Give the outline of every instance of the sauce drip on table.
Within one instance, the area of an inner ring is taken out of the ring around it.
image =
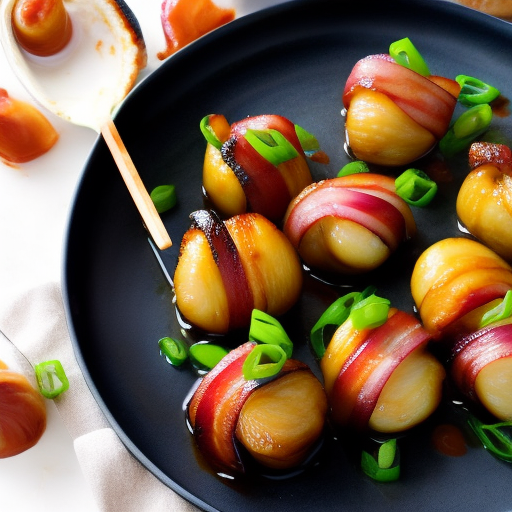
[[[196,39],[217,28],[231,21],[235,18],[235,9],[219,7],[210,0],[196,0],[192,2],[185,0],[164,0],[162,6],[161,19],[167,46],[166,51],[159,52],[157,56],[161,61]]]

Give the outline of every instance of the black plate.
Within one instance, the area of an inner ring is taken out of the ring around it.
[[[329,441],[320,463],[305,474],[281,481],[255,477],[246,481],[227,481],[213,474],[199,461],[184,418],[183,403],[197,376],[189,369],[176,370],[160,356],[157,341],[165,335],[180,336],[170,289],[151,250],[144,227],[103,141],[98,140],[86,165],[70,217],[63,278],[65,303],[75,352],[92,392],[118,435],[132,453],[163,482],[205,510],[240,511],[331,511],[390,510],[503,511],[512,508],[511,466],[499,462],[475,443],[464,457],[449,457],[433,451],[428,440],[435,422],[444,421],[444,410],[404,440],[402,451],[402,477],[399,482],[380,486],[362,475],[344,448],[344,439]],[[434,73],[452,77],[463,74],[479,77],[500,88],[504,96],[510,96],[512,60],[512,25],[446,2],[360,0],[344,3],[334,0],[298,0],[244,17],[187,47],[166,62],[128,97],[115,122],[148,189],[167,182],[175,183],[180,203],[163,217],[174,243],[170,258],[175,258],[191,211],[202,207],[201,176],[205,144],[198,125],[204,114],[223,113],[231,123],[249,114],[280,113],[316,135],[331,159],[329,166],[311,165],[315,178],[332,177],[349,160],[342,147],[341,91],[355,61],[369,54],[387,52],[390,43],[406,36],[412,39]],[[450,162],[452,182],[441,183],[439,193],[429,209],[414,211],[419,229],[418,239],[374,276],[361,277],[361,288],[370,281],[397,306],[412,311],[409,283],[411,266],[421,251],[437,239],[459,235],[454,209],[455,192],[468,168],[465,157]],[[294,332],[295,354],[318,371],[304,339],[322,309],[342,292],[308,282],[306,296],[290,314],[300,321]],[[497,117],[488,136],[509,144],[508,119]]]

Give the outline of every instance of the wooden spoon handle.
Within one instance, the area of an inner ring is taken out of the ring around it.
[[[147,228],[155,243],[161,250],[169,248],[172,244],[171,240],[161,219],[140,177],[112,120],[108,119],[101,127],[101,132],[107,145],[108,146],[129,191],[138,209]]]

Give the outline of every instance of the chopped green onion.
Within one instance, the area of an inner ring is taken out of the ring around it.
[[[171,364],[175,366],[180,366],[186,361],[188,357],[187,348],[185,344],[182,340],[175,339],[170,337],[165,337],[159,340],[158,344],[162,353]]]
[[[158,186],[151,191],[150,196],[155,206],[158,213],[162,213],[172,208],[176,205],[177,199],[176,191],[174,185],[162,185]]]
[[[490,310],[485,313],[482,317],[480,321],[479,328],[482,328],[492,323],[508,318],[512,315],[512,290],[508,290],[504,298],[497,306]]]
[[[486,449],[499,459],[508,462],[512,462],[512,423],[511,421],[488,425],[484,424],[470,413],[468,420],[470,426]]]
[[[372,294],[356,303],[352,307],[349,316],[354,327],[359,330],[366,328],[374,328],[384,324],[387,320],[390,307],[390,301]]]
[[[406,37],[391,44],[389,48],[389,54],[397,63],[414,71],[423,76],[430,76],[430,71],[425,61],[419,52],[410,40],[410,39]]]
[[[371,478],[380,482],[385,482],[396,481],[400,475],[400,469],[399,452],[396,439],[391,439],[379,445],[375,455],[363,450],[361,458],[361,466],[364,472]]]
[[[192,345],[189,349],[189,354],[192,364],[197,368],[201,370],[210,370],[229,352],[224,347],[206,342],[199,342]]]
[[[420,170],[416,169],[408,169],[395,179],[395,185],[396,193],[409,204],[419,207],[423,207],[428,205],[437,193],[437,184],[429,178],[427,174]]]
[[[61,363],[59,360],[52,360],[40,363],[35,366],[36,379],[40,392],[47,398],[53,399],[65,391],[69,388],[69,382],[65,372]]]
[[[282,133],[275,129],[259,130],[248,129],[244,136],[249,143],[261,156],[274,165],[277,166],[298,156],[297,150],[293,146]]]
[[[300,126],[295,124],[295,130],[300,143],[303,150],[307,157],[310,157],[321,149],[318,141],[314,135],[308,132]]]
[[[347,176],[348,175],[360,173],[365,173],[369,172],[369,168],[367,164],[363,161],[354,161],[349,163],[342,167],[342,169],[338,172],[337,177]]]
[[[476,105],[464,112],[452,125],[448,131],[439,143],[439,147],[444,156],[450,157],[463,150],[475,139],[480,135],[486,131],[490,124],[493,116],[491,107],[487,104]]]
[[[247,380],[251,380],[271,377],[279,373],[287,359],[285,351],[278,345],[261,344],[254,347],[245,360],[242,368],[244,377]]]
[[[207,142],[211,144],[215,147],[220,150],[222,146],[222,143],[209,123],[210,116],[204,116],[200,122],[200,129]]]
[[[458,101],[462,104],[468,107],[479,104],[490,103],[500,95],[500,91],[496,88],[476,78],[464,75],[458,75],[455,79],[461,87],[461,90],[458,97]]]
[[[264,312],[257,309],[253,309],[251,317],[251,321],[249,333],[249,340],[262,343],[278,345],[283,349],[288,359],[292,356],[293,348],[293,344],[283,327],[276,319]]]
[[[344,323],[349,316],[352,307],[360,301],[373,293],[374,287],[369,287],[362,292],[352,292],[339,298],[330,305],[324,312],[311,330],[310,335],[310,339],[311,345],[318,359],[321,359],[325,353],[326,347],[331,338],[324,332],[327,327],[337,327]]]

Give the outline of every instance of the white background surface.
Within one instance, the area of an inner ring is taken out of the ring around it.
[[[91,129],[72,125],[39,107],[60,134],[59,142],[45,155],[31,162],[16,166],[6,165],[0,161],[0,314],[7,310],[11,301],[25,292],[45,283],[61,281],[63,242],[71,204],[82,169],[97,136]],[[69,510],[75,512],[94,512],[98,510],[76,459],[72,440],[64,426],[53,403],[47,399],[48,421],[46,432],[36,446],[17,456],[0,460],[0,510],[13,512]],[[161,0],[125,0],[138,18],[146,42],[149,66],[141,73],[141,80],[161,64],[155,55],[166,48],[160,21]],[[8,65],[4,52],[0,50],[0,88],[6,89],[11,97],[37,105],[24,89]],[[216,0],[217,5],[236,7],[238,17],[285,0]]]

